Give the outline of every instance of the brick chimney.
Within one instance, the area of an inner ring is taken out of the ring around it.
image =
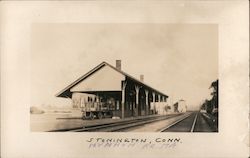
[[[121,70],[121,60],[116,60],[116,68],[119,70]]]
[[[144,75],[140,75],[140,81],[143,82],[144,82]]]

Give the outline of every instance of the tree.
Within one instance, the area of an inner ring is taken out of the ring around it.
[[[216,109],[218,109],[218,96],[219,86],[218,79],[214,81],[213,81],[210,86],[209,89],[212,89],[211,95],[212,97],[210,100],[206,99],[202,104],[201,109],[205,109],[207,112],[208,113],[213,114],[213,110]]]
[[[218,80],[217,80],[213,82],[212,82],[211,86],[209,87],[213,89],[212,93],[211,94],[212,96],[211,103],[213,107],[214,108],[218,108],[218,90],[219,92]]]

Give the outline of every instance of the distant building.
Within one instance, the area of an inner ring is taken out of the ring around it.
[[[187,111],[187,106],[185,100],[181,99],[180,101],[179,99],[178,106],[178,111],[182,113]]]
[[[178,112],[183,113],[187,111],[187,106],[185,100],[182,99],[180,100],[173,105],[174,109],[174,112]]]

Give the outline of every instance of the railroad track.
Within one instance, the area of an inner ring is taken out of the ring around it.
[[[163,116],[144,118],[140,118],[131,120],[115,122],[111,123],[107,123],[103,124],[93,125],[85,126],[82,128],[70,130],[67,130],[67,132],[120,132],[126,129],[127,129],[140,126],[158,121],[160,121],[174,117],[181,115],[182,114],[175,114],[173,115],[167,116]]]
[[[185,117],[181,119],[180,119],[164,128],[159,131],[161,132],[196,132],[195,129],[196,131],[195,127],[197,122],[198,113],[196,112],[194,113],[192,113]]]

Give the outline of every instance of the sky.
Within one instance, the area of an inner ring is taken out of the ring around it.
[[[115,66],[115,60],[119,59],[122,60],[122,70],[127,73],[139,79],[139,75],[143,74],[145,83],[163,92],[169,96],[169,103],[173,103],[181,99],[185,99],[189,109],[198,108],[204,99],[210,98],[211,89],[209,89],[212,82],[218,78],[218,26],[215,24],[137,24],[130,23],[106,24],[92,24],[76,23],[68,24],[38,23],[32,25],[31,44],[31,105],[38,105],[47,104],[60,106],[63,105],[71,105],[70,99],[58,98],[54,95],[103,61],[105,61]]]

